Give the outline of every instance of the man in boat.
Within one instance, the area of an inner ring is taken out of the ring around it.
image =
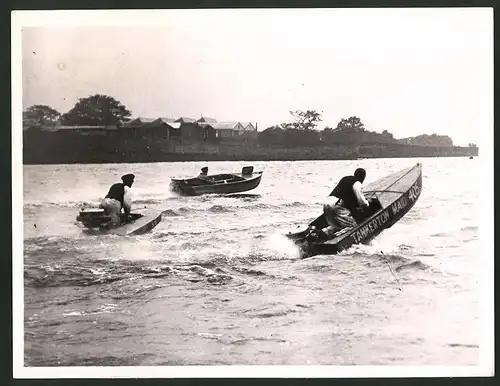
[[[212,183],[213,182],[211,177],[208,176],[208,167],[203,167],[201,170],[200,174],[197,177],[197,178],[207,182]]]
[[[203,167],[201,170],[200,174],[199,174],[198,178],[202,178],[207,176],[208,174],[208,167]]]
[[[324,215],[327,222],[328,226],[322,229],[313,229],[307,238],[312,241],[323,241],[332,238],[335,233],[343,229],[356,226],[364,217],[363,212],[369,208],[369,203],[362,191],[362,185],[366,176],[366,170],[359,168],[355,170],[354,175],[343,177],[327,198],[323,208]]]
[[[123,183],[116,183],[111,186],[108,193],[101,203],[99,207],[105,210],[105,213],[109,215],[111,218],[110,222],[105,226],[109,227],[115,227],[120,225],[121,221],[120,217],[122,208],[123,209],[127,219],[129,217],[131,210],[131,197],[130,190],[135,178],[134,174],[126,174],[121,177]]]

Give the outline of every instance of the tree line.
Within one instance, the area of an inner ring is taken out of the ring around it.
[[[131,112],[121,103],[112,97],[101,94],[97,94],[84,98],[80,98],[76,103],[73,108],[63,114],[49,106],[43,105],[32,105],[23,112],[23,125],[39,127],[46,126],[54,126],[58,123],[70,126],[107,126],[120,125],[130,120]]]
[[[359,117],[355,116],[341,119],[335,128],[327,126],[320,130],[317,128],[322,121],[322,113],[315,110],[297,110],[290,112],[293,120],[269,127],[258,134],[258,141],[261,145],[281,147],[316,146],[339,144],[353,145],[358,144],[397,144],[444,147],[453,146],[453,141],[449,136],[433,134],[429,135],[425,134],[414,137],[396,139],[391,133],[386,130],[379,132],[367,130]],[[119,126],[126,122],[130,121],[131,111],[113,97],[101,94],[96,94],[78,100],[72,109],[62,114],[49,106],[43,105],[32,105],[23,112],[23,125],[30,127],[54,126],[59,123],[63,125],[76,126]],[[468,147],[477,147],[472,142]]]
[[[433,134],[429,135],[426,134],[408,138],[396,139],[393,134],[384,129],[381,133],[367,130],[359,117],[355,116],[341,119],[335,128],[328,126],[321,130],[317,130],[317,127],[322,120],[321,114],[315,110],[308,110],[306,111],[290,111],[294,121],[284,123],[270,127],[259,133],[259,141],[262,145],[279,146],[312,146],[338,144],[352,145],[361,144],[400,144],[422,146],[429,146],[444,147],[453,146],[453,141],[449,136]]]

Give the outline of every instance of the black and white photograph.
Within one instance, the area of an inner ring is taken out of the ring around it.
[[[317,378],[494,376],[493,249],[493,8],[305,8],[301,9],[228,9],[12,11],[13,369],[15,378],[98,378],[297,377]]]

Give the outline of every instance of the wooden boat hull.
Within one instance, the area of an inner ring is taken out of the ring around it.
[[[300,247],[303,258],[323,254],[336,254],[356,244],[365,244],[371,241],[383,231],[396,223],[414,206],[420,195],[422,187],[422,164],[417,164],[416,166],[399,171],[372,183],[365,188],[365,195],[369,200],[376,199],[380,205],[377,211],[353,228],[345,229],[337,233],[333,239],[323,242],[307,242],[306,237],[310,231],[311,227],[322,228],[328,226],[325,217],[321,215],[309,224],[308,228],[296,233],[290,233],[286,235]]]
[[[257,188],[260,184],[263,172],[253,172],[253,167],[251,173],[242,173],[209,175],[205,179],[197,178],[180,179],[178,178],[171,178],[170,189],[175,193],[186,196],[193,196],[207,194],[225,194],[245,192]]]
[[[119,226],[109,229],[102,227],[102,225],[109,220],[109,217],[105,215],[102,209],[91,208],[93,209],[86,209],[81,211],[77,217],[77,221],[81,222],[84,227],[84,232],[91,234],[110,234],[122,236],[143,234],[148,232],[161,222],[163,212],[150,209],[141,209],[134,211],[130,214],[130,219]]]

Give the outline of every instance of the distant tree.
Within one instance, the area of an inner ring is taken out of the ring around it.
[[[327,128],[323,129],[323,140],[327,143],[361,143],[368,140],[369,142],[370,133],[365,131],[364,126],[360,119],[360,118],[354,116],[346,119],[342,118],[335,129]]]
[[[358,131],[363,131],[365,130],[364,125],[361,121],[359,117],[353,116],[346,119],[341,119],[337,126],[337,130]]]
[[[288,130],[299,130],[299,126],[297,122],[289,122],[287,123],[282,123],[278,126],[283,130],[285,131]]]
[[[85,98],[80,98],[73,108],[61,117],[62,123],[68,125],[119,125],[130,120],[131,113],[123,104],[108,95],[96,94]]]
[[[313,130],[321,120],[321,114],[312,109],[305,111],[293,111],[289,112],[295,117],[295,122],[285,123],[268,128],[259,134],[259,141],[261,144],[274,145],[284,145],[288,147],[313,146],[324,144],[347,144],[355,146],[362,144],[383,144],[396,143],[397,141],[391,133],[385,130],[381,133],[367,130],[359,117],[353,116],[346,119],[341,119],[336,128],[326,127],[321,131]]]
[[[468,147],[472,148],[476,148],[478,146],[474,143],[470,143],[469,142]]]
[[[353,116],[346,119],[342,118],[335,129],[327,127],[322,131],[322,142],[333,144],[333,143],[356,144],[382,144],[395,143],[396,140],[391,133],[385,130],[381,133],[373,131],[366,130],[364,125],[359,117]]]
[[[381,134],[383,137],[391,140],[394,140],[394,138],[393,134],[387,131],[388,130],[383,130],[383,132]]]
[[[291,114],[295,120],[295,122],[281,124],[281,127],[286,130],[287,129],[294,129],[307,131],[312,130],[322,121],[321,114],[315,110],[309,110],[305,111],[297,110],[295,111],[290,111],[290,115]]]
[[[46,105],[34,105],[27,108],[23,113],[23,126],[31,126],[40,127],[46,125],[54,125],[60,117],[61,115],[58,111]]]

